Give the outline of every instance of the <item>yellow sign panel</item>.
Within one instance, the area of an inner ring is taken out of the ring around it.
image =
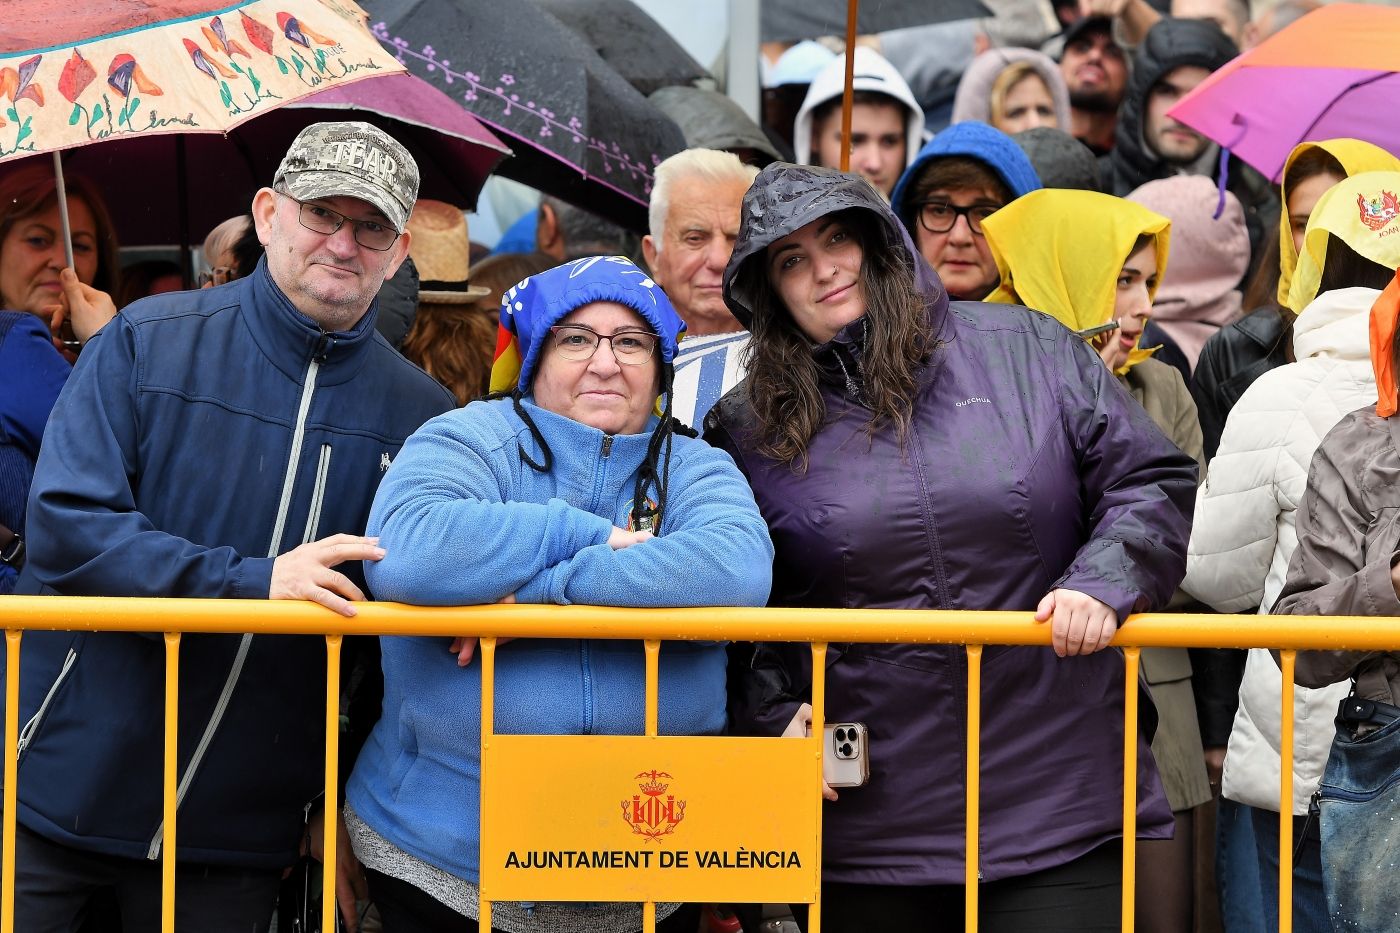
[[[644,736],[536,736],[491,735],[483,755],[481,881],[483,898],[501,901],[646,901],[813,902],[819,885],[818,818],[819,744],[810,739]]]

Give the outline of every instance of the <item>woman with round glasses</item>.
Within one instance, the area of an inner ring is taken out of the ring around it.
[[[492,397],[432,420],[409,439],[379,488],[368,527],[387,554],[365,574],[376,598],[422,605],[462,605],[507,602],[647,607],[765,604],[770,589],[772,545],[747,485],[729,457],[698,440],[669,416],[670,370],[683,324],[656,283],[623,256],[580,259],[521,281],[504,295]],[[387,931],[476,930],[479,827],[480,665],[471,663],[477,638],[383,638],[384,710],[349,779],[345,816],[355,854],[363,865]],[[640,734],[643,730],[644,652],[635,640],[518,640],[497,652],[494,727],[503,734]],[[725,648],[717,643],[666,643],[660,655],[659,728],[665,734],[716,734],[725,727]],[[492,926],[505,931],[576,930],[629,933],[642,927],[638,905],[497,904]],[[694,931],[698,917],[674,904],[659,906],[660,930]],[[657,418],[653,408],[664,395],[667,409]]]
[[[969,121],[951,125],[926,144],[894,189],[891,206],[952,298],[971,301],[982,301],[998,284],[997,266],[982,232],[982,221],[1009,202],[1042,185],[1026,154],[1008,135],[984,123]]]

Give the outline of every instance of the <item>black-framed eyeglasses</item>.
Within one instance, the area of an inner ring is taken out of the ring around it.
[[[566,324],[551,327],[554,349],[565,359],[576,361],[591,359],[604,339],[609,342],[615,359],[620,363],[631,365],[640,365],[650,360],[659,341],[659,337],[655,334],[640,330],[622,330],[609,335],[599,333],[584,325]]]
[[[302,201],[283,191],[272,190],[299,205],[299,221],[304,228],[320,234],[333,235],[347,222],[351,223],[355,242],[364,247],[376,251],[385,251],[391,248],[401,234],[385,223],[355,219],[315,203]]]
[[[919,222],[928,232],[941,234],[951,231],[959,216],[964,217],[972,233],[979,236],[983,235],[982,222],[1000,209],[1000,205],[979,204],[966,207],[959,207],[944,199],[929,199],[915,203],[919,213]]]

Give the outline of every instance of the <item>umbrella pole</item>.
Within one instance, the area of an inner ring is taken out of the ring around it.
[[[179,260],[183,289],[190,289],[193,285],[192,260],[190,254],[190,240],[188,206],[188,195],[185,139],[183,134],[175,134],[176,148],[177,204],[180,256]]]
[[[55,175],[57,200],[59,209],[66,264],[68,268],[75,268],[74,261],[65,181],[60,152],[55,150],[52,154]]]
[[[853,98],[854,62],[854,54],[857,35],[857,28],[859,0],[848,0],[846,38],[845,79],[842,106],[842,147],[840,163],[840,170],[847,173],[850,168]]]

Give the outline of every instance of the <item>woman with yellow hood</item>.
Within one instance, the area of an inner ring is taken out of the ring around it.
[[[1288,295],[1307,222],[1321,194],[1340,181],[1359,172],[1400,170],[1400,160],[1380,147],[1359,140],[1346,138],[1300,143],[1291,153],[1282,172],[1282,207],[1276,263],[1271,261],[1272,249],[1266,253],[1246,294],[1245,308],[1248,313],[1210,338],[1201,351],[1190,387],[1198,409],[1207,461],[1214,457],[1228,413],[1252,382],[1265,372],[1290,362],[1291,328],[1298,309],[1289,307]]]
[[[1021,304],[1052,316],[1073,331],[1084,333],[1103,361],[1179,449],[1201,462],[1201,436],[1194,405],[1177,369],[1150,358],[1153,352],[1138,345],[1167,262],[1170,220],[1138,204],[1098,192],[1044,188],[1021,196],[984,221],[983,229],[1000,274],[1000,286],[985,300]],[[1149,933],[1190,930],[1192,914],[1194,808],[1211,799],[1191,686],[1191,663],[1185,649],[1149,649],[1142,652],[1142,666],[1160,722],[1151,746],[1177,823],[1172,841],[1139,841],[1139,871],[1154,878],[1151,896],[1138,899],[1138,928]],[[1103,325],[1117,325],[1095,334]]]
[[[1294,361],[1261,375],[1239,400],[1227,420],[1218,451],[1198,495],[1183,589],[1221,612],[1276,611],[1291,562],[1306,535],[1298,505],[1309,482],[1308,471],[1324,435],[1357,408],[1375,403],[1376,385],[1368,331],[1371,311],[1400,262],[1400,171],[1356,173],[1326,191],[1312,210],[1303,247],[1289,282],[1286,305],[1298,313],[1290,335]],[[1222,795],[1246,812],[1254,834],[1261,892],[1260,917],[1277,926],[1277,902],[1280,759],[1280,671],[1266,650],[1249,651],[1224,767]],[[1323,896],[1321,850],[1315,823],[1308,823],[1308,801],[1317,789],[1334,732],[1333,717],[1348,687],[1312,681],[1294,695],[1295,748],[1285,773],[1292,776],[1296,844],[1293,890],[1295,930],[1332,930]]]

